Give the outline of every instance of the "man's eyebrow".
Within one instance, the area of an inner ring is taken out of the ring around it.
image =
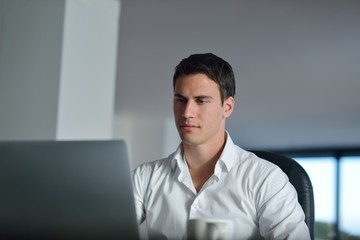
[[[203,95],[201,95],[199,96],[194,97],[197,99],[213,99],[213,97],[211,96]]]
[[[178,93],[176,93],[175,92],[174,97],[181,98],[186,98],[184,96]]]
[[[201,100],[208,99],[213,99],[213,98],[212,96],[204,95],[201,95],[193,97],[196,99],[203,99]],[[181,98],[187,99],[186,98],[186,97],[178,93],[176,93],[175,92],[174,97]]]

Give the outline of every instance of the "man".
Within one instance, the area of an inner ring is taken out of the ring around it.
[[[278,167],[267,161],[259,158],[235,145],[225,127],[226,119],[231,116],[234,108],[235,82],[233,70],[227,62],[213,54],[194,54],[182,60],[176,68],[173,80],[174,97],[173,102],[173,108],[176,126],[182,141],[176,151],[166,158],[143,164],[133,171],[134,192],[139,224],[146,220],[149,238],[180,239],[185,236],[187,220],[194,218],[213,218],[232,219],[235,225],[235,239],[310,239],[309,231],[304,221],[304,214],[297,200],[297,194],[287,177]]]

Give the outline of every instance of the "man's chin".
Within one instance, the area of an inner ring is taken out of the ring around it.
[[[194,146],[199,144],[197,140],[198,139],[187,137],[183,138],[185,137],[181,138],[182,139],[182,143],[190,146]]]

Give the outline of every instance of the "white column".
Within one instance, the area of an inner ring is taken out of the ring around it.
[[[63,40],[63,44],[58,112],[56,138],[61,140],[66,139],[108,139],[113,137],[113,126],[115,94],[117,45],[119,24],[120,8],[120,1],[114,0],[92,0],[82,1],[66,0]]]

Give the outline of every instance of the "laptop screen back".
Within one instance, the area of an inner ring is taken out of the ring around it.
[[[139,239],[133,196],[128,156],[125,141],[30,141],[28,142],[0,142],[0,239]]]

